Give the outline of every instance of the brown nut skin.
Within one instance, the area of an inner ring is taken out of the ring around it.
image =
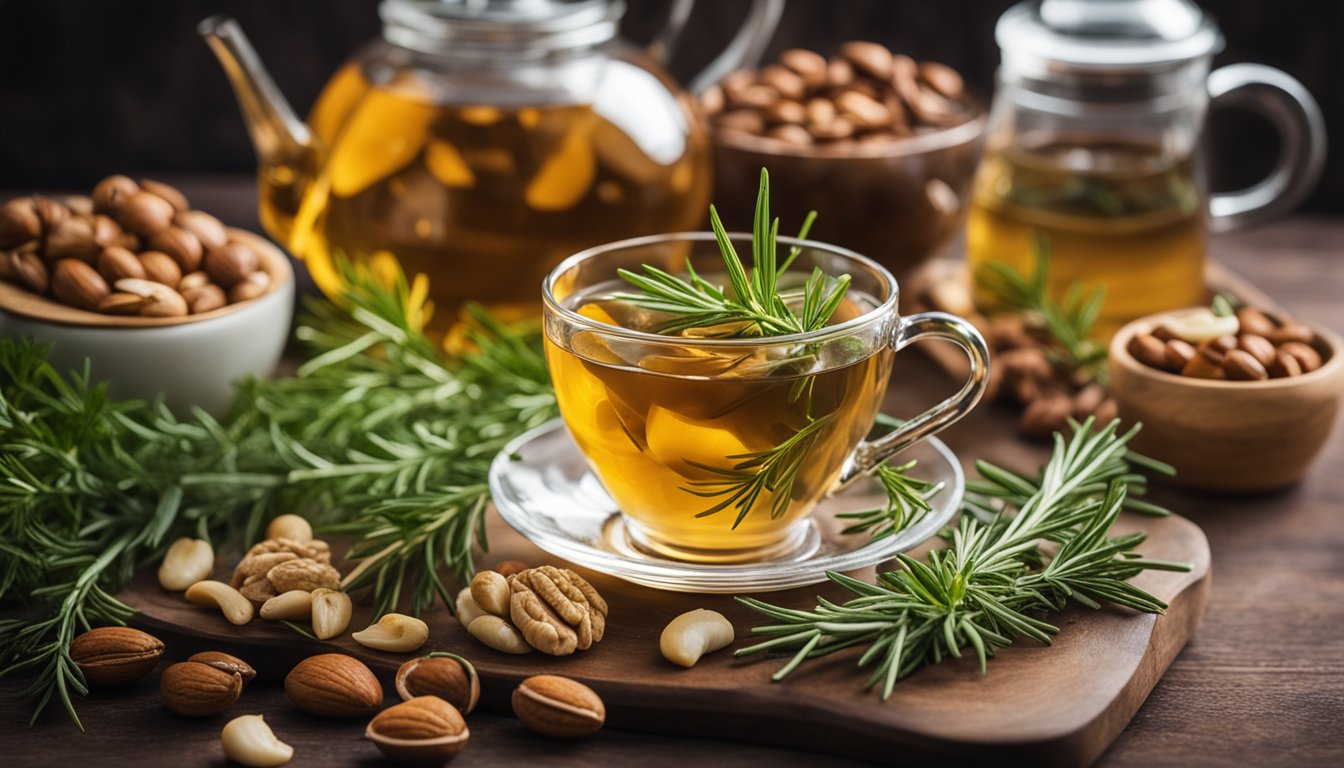
[[[222,247],[213,249],[206,253],[204,260],[204,269],[214,282],[224,288],[231,288],[243,282],[258,269],[258,260],[256,254],[249,248],[238,243],[227,243]]]
[[[64,220],[48,232],[44,246],[44,255],[48,260],[75,259],[91,264],[95,262],[104,245],[110,244],[110,239],[106,242],[100,243],[100,233],[95,231],[94,222],[90,219],[76,217]]]
[[[1221,365],[1222,357],[1216,351],[1201,348],[1199,351],[1181,371],[1180,375],[1189,377],[1219,380],[1225,379],[1226,375]]]
[[[255,669],[241,659],[226,653],[215,651],[199,652],[189,657],[187,661],[201,663],[229,673],[237,673],[240,677],[244,690],[256,675]]]
[[[124,228],[142,237],[147,238],[171,225],[175,210],[171,203],[159,196],[141,189],[130,196],[121,204],[116,213],[117,219]]]
[[[961,98],[964,92],[964,82],[961,76],[957,71],[946,65],[935,62],[924,62],[919,65],[918,75],[920,80],[926,84],[943,97],[954,100]]]
[[[395,677],[395,689],[402,700],[409,700],[420,696],[431,695],[441,698],[454,706],[464,715],[473,711],[479,699],[480,691],[479,679],[473,665],[464,658],[451,653],[439,652],[423,657],[409,660],[400,667]]]
[[[237,701],[243,686],[241,674],[225,670],[207,664],[191,661],[175,663],[164,671],[160,679],[160,695],[165,707],[175,714],[186,717],[207,717],[222,712]]]
[[[28,197],[10,199],[0,209],[0,249],[10,249],[40,237],[42,233],[42,224],[37,214],[33,199]]]
[[[176,289],[182,277],[182,271],[177,262],[167,254],[157,251],[147,251],[140,254],[138,258],[145,272],[144,278]]]
[[[365,735],[388,758],[395,761],[413,763],[441,763],[451,758],[463,749],[469,741],[470,733],[461,713],[449,703],[436,696],[420,696],[390,707],[373,718],[366,728]]]
[[[224,225],[215,217],[203,211],[194,210],[178,212],[174,217],[173,224],[195,235],[205,250],[209,250],[223,246],[228,242],[228,234]]]
[[[1066,427],[1073,410],[1072,400],[1066,396],[1054,395],[1032,401],[1028,406],[1019,423],[1019,432],[1025,437],[1036,439],[1046,438],[1054,433],[1063,431]]]
[[[1252,334],[1242,333],[1237,338],[1238,348],[1248,353],[1258,361],[1262,366],[1266,366],[1273,362],[1276,355],[1276,350],[1273,344],[1265,337]]]
[[[517,560],[506,560],[498,563],[490,569],[494,571],[506,577],[506,578],[529,568],[527,564]]]
[[[1223,358],[1221,365],[1228,379],[1242,381],[1263,380],[1269,377],[1263,365],[1250,353],[1242,349],[1235,349],[1228,352]]]
[[[1323,364],[1323,360],[1319,352],[1308,344],[1298,341],[1290,341],[1280,345],[1279,350],[1288,354],[1295,358],[1304,374],[1317,370]]]
[[[151,236],[146,243],[149,249],[165,253],[174,260],[184,274],[200,270],[204,253],[204,248],[199,238],[190,231],[178,226],[170,226]]]
[[[126,278],[147,279],[146,271],[136,254],[125,248],[113,244],[104,248],[100,253],[97,260],[97,268],[100,275],[110,283]]]
[[[258,298],[268,292],[270,283],[270,279],[267,273],[259,271],[253,273],[244,281],[229,289],[228,294],[230,303],[238,303]]]
[[[377,679],[365,664],[345,654],[330,653],[309,657],[295,666],[285,678],[284,685],[287,695],[300,709],[311,714],[336,718],[366,716],[377,711],[382,704],[383,692]]]
[[[190,314],[200,314],[218,309],[228,304],[228,297],[221,288],[211,283],[207,283],[198,287],[182,291],[183,298],[187,301]]]
[[[779,62],[799,76],[808,88],[816,88],[822,86],[826,81],[827,63],[825,58],[814,51],[803,49],[790,49],[780,53]]]
[[[1294,342],[1310,345],[1316,336],[1309,325],[1295,321],[1286,321],[1271,334],[1270,339],[1275,345],[1283,345],[1287,343]]]
[[[1161,370],[1169,370],[1165,343],[1150,334],[1138,334],[1133,337],[1128,344],[1127,349],[1135,359],[1147,366]]]
[[[115,215],[123,203],[139,190],[139,185],[127,176],[121,175],[115,175],[104,178],[96,185],[91,193],[95,212],[111,215]]]
[[[806,94],[807,87],[802,77],[787,67],[780,65],[771,65],[762,69],[759,75],[759,82],[773,90],[785,99],[795,101],[802,98]]]
[[[1165,341],[1165,355],[1167,363],[1167,370],[1178,372],[1184,368],[1197,353],[1196,348],[1185,340],[1176,338]]]
[[[147,179],[141,179],[139,183],[141,189],[165,200],[178,212],[190,210],[190,203],[184,194],[176,188],[165,183]]]
[[[1297,358],[1288,353],[1277,349],[1275,360],[1266,367],[1271,378],[1285,378],[1302,375],[1303,371]]]
[[[885,46],[875,42],[853,41],[842,44],[839,50],[839,54],[851,63],[856,69],[873,78],[880,81],[885,81],[892,76],[893,58],[891,51]]]
[[[51,275],[51,289],[56,298],[64,304],[95,311],[99,305],[111,292],[109,285],[97,271],[86,263],[76,259],[63,259],[57,261]]]
[[[42,225],[43,232],[49,235],[59,226],[72,217],[72,213],[68,206],[57,200],[39,195],[33,195],[34,209]],[[92,220],[88,217],[79,217],[88,220]]]
[[[512,706],[514,714],[529,729],[554,738],[575,739],[591,735],[601,729],[605,719],[605,707],[600,697],[590,688],[570,678],[553,675],[539,675],[525,679],[512,693]]]
[[[114,291],[101,301],[96,310],[104,314],[121,315],[138,315],[150,299],[133,293]]]
[[[40,294],[45,294],[50,286],[50,271],[40,257],[33,253],[16,253],[7,254],[7,262],[14,277],[34,292]]]
[[[1261,311],[1252,307],[1241,307],[1235,311],[1239,321],[1239,329],[1241,333],[1255,335],[1267,338],[1272,336],[1277,327],[1276,323]]]
[[[112,688],[128,686],[146,677],[157,665],[164,651],[164,645],[159,639],[139,630],[126,627],[101,627],[82,633],[71,642],[69,654],[91,688]]]

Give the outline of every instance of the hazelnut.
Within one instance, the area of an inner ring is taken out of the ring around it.
[[[205,254],[204,268],[214,282],[225,288],[231,288],[243,282],[258,269],[258,260],[255,252],[240,243],[230,242],[221,247],[212,249]]]
[[[141,189],[128,197],[121,205],[116,213],[117,218],[126,229],[142,237],[147,238],[171,225],[175,210],[171,204],[163,198]]]
[[[139,190],[139,186],[129,177],[122,175],[113,175],[103,179],[93,188],[92,195],[94,210],[99,213],[115,215],[123,203]]]

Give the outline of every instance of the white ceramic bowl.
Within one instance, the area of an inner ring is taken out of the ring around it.
[[[249,376],[266,377],[274,371],[287,340],[293,311],[295,283],[287,257],[266,239],[241,230],[230,230],[231,235],[246,242],[258,253],[263,267],[273,277],[270,289],[262,297],[196,316],[179,319],[116,318],[133,324],[108,327],[108,316],[77,310],[29,295],[18,296],[19,288],[3,284],[0,294],[0,337],[25,337],[53,345],[49,358],[60,372],[82,371],[87,358],[93,381],[108,381],[110,395],[117,399],[153,399],[160,396],[173,411],[182,416],[194,406],[221,417],[234,401],[234,382]]]

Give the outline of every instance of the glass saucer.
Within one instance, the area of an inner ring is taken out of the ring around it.
[[[512,440],[492,462],[488,481],[500,517],[539,548],[584,567],[660,590],[703,593],[728,593],[787,589],[825,581],[825,570],[850,571],[874,565],[922,543],[946,525],[960,505],[964,489],[964,478],[958,458],[939,440],[930,438],[902,453],[899,461],[919,460],[914,474],[922,479],[945,483],[945,488],[931,500],[932,510],[919,522],[897,535],[873,541],[865,534],[841,534],[847,523],[835,514],[884,506],[887,497],[876,479],[864,476],[820,503],[796,536],[796,547],[777,559],[740,564],[712,564],[678,561],[647,552],[633,541],[615,504],[590,469],[563,424],[558,418]]]

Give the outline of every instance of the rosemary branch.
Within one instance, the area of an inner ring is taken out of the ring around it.
[[[1075,427],[1068,441],[1056,433],[1054,453],[1035,482],[985,463],[979,465],[986,478],[977,491],[980,501],[968,507],[958,526],[949,532],[947,548],[930,552],[925,562],[900,554],[900,569],[880,574],[872,584],[832,571],[826,576],[856,596],[842,604],[820,597],[814,610],[796,610],[741,596],[737,600],[775,621],[752,630],[771,639],[737,651],[738,657],[773,650],[790,650],[793,656],[773,677],[780,681],[805,661],[852,647],[863,647],[857,666],[872,668],[866,687],[880,684],[884,701],[897,681],[924,666],[973,651],[984,674],[989,656],[1023,637],[1048,644],[1059,628],[1037,617],[1041,612],[1060,612],[1070,601],[1096,609],[1103,601],[1149,613],[1162,613],[1167,605],[1128,581],[1143,570],[1188,571],[1187,565],[1144,559],[1134,551],[1146,538],[1139,532],[1110,538],[1109,531],[1126,503],[1129,473],[1127,444],[1138,428],[1119,436],[1114,422],[1098,430],[1091,419]]]

